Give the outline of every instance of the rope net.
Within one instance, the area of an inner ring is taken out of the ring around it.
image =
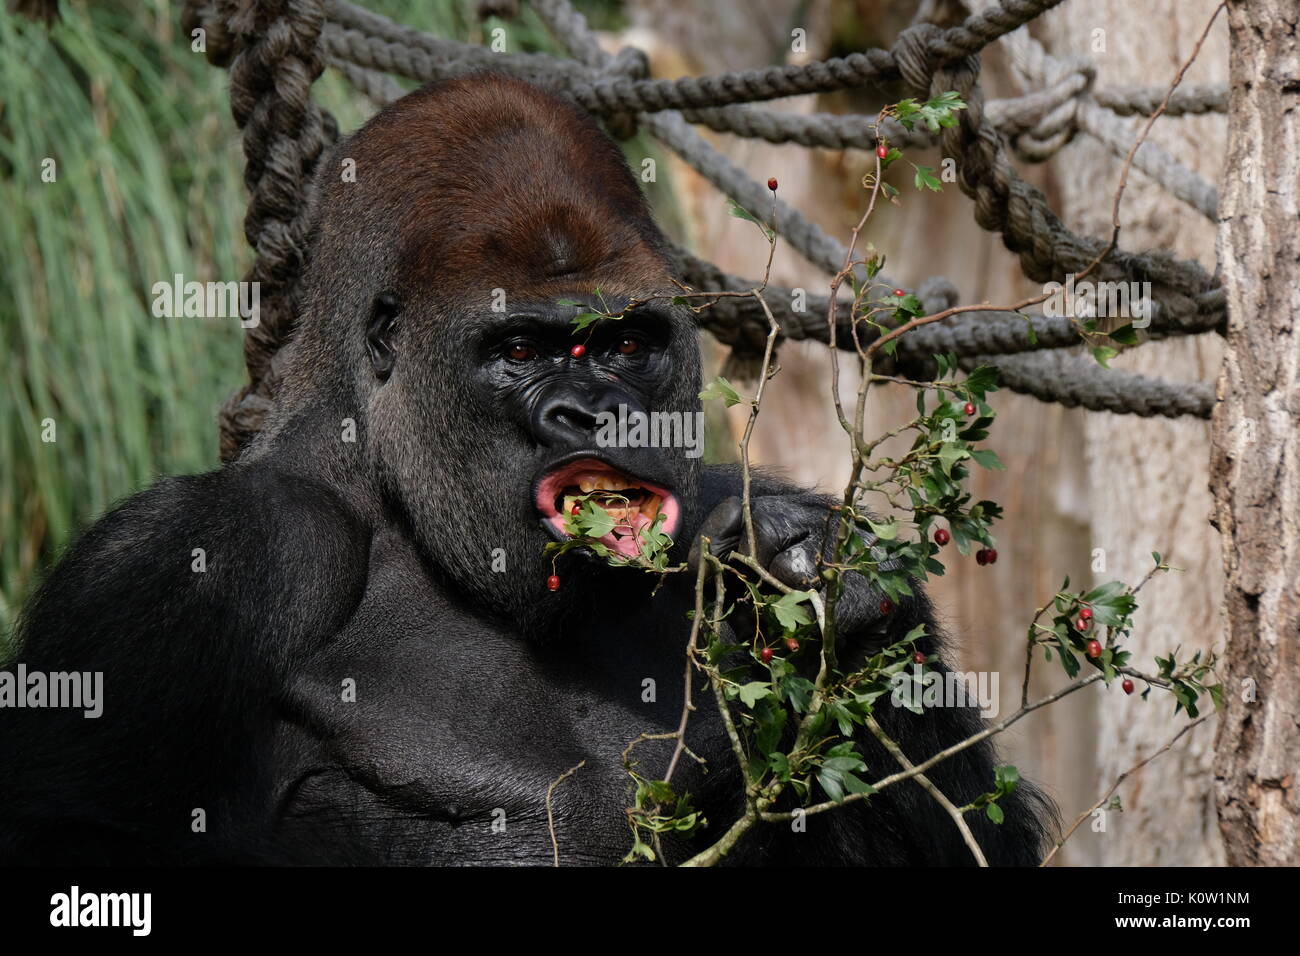
[[[203,28],[209,62],[230,69],[232,112],[242,132],[250,200],[244,231],[256,254],[247,279],[261,282],[262,321],[245,336],[245,357],[251,381],[221,410],[222,455],[232,459],[260,427],[279,387],[278,360],[292,332],[316,164],[339,131],[331,116],[311,100],[311,86],[327,66],[379,106],[405,94],[395,75],[423,83],[485,69],[515,75],[568,98],[600,118],[620,138],[643,128],[723,193],[750,210],[770,208],[771,193],[700,136],[694,126],[766,141],[832,149],[874,149],[880,134],[899,145],[933,145],[957,162],[957,185],[974,203],[975,220],[983,229],[999,234],[1029,280],[1046,283],[1082,273],[1107,246],[1106,240],[1074,233],[1051,211],[1043,194],[1019,176],[1011,159],[1042,163],[1080,134],[1092,136],[1122,160],[1135,143],[1121,117],[1155,114],[1168,91],[1141,87],[1094,90],[1095,66],[1085,58],[1057,59],[1020,27],[1063,0],[1001,0],[948,29],[920,20],[901,32],[892,46],[814,62],[670,80],[651,78],[646,55],[631,46],[608,54],[570,0],[531,0],[532,7],[568,56],[497,52],[420,33],[344,0],[187,0],[183,21],[186,31]],[[1209,384],[1174,382],[1102,367],[1069,349],[1084,341],[1069,317],[972,310],[917,329],[897,340],[899,369],[919,376],[931,354],[954,353],[963,367],[998,365],[1003,386],[1047,401],[1120,414],[1209,417],[1216,395]],[[1222,331],[1226,322],[1224,289],[1197,263],[1157,252],[1137,253],[1116,247],[1089,274],[1090,281],[1151,284],[1144,340]],[[950,128],[908,131],[890,119],[876,132],[873,117],[831,114],[790,115],[752,105],[777,98],[896,82],[921,99],[956,90],[967,105]],[[724,374],[752,372],[760,361],[769,326],[754,298],[724,298],[699,314],[699,324],[732,350]],[[1189,207],[1214,221],[1217,190],[1152,142],[1143,142],[1132,162]],[[777,198],[773,224],[784,241],[817,268],[833,276],[845,259],[845,245]],[[764,294],[785,339],[829,341],[826,296],[804,295],[769,285]],[[987,101],[979,84],[982,50],[998,42],[1034,89],[1021,97]],[[676,248],[678,276],[697,291],[745,291],[759,285]],[[1181,116],[1226,110],[1223,85],[1176,89],[1162,115]],[[957,304],[957,290],[943,278],[931,278],[914,290],[930,313]],[[835,336],[840,348],[854,348],[847,315]],[[880,333],[862,326],[857,337],[864,344]],[[881,274],[876,281],[892,288],[899,284]]]

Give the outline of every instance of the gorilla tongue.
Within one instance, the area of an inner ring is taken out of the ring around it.
[[[577,496],[590,496],[589,500],[605,508],[616,521],[615,530],[599,540],[620,555],[630,558],[639,554],[638,533],[652,525],[656,516],[662,512],[664,519],[661,530],[670,536],[676,531],[680,516],[680,508],[676,498],[666,489],[626,474],[599,460],[586,458],[562,466],[544,475],[537,485],[535,502],[544,519],[560,537],[566,537],[565,513]]]

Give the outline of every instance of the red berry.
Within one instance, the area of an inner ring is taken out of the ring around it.
[[[949,531],[943,528],[938,528],[934,534],[934,540],[937,545],[943,546],[950,542],[950,535]]]
[[[1122,682],[1122,689],[1126,695],[1130,695],[1134,692],[1135,686],[1132,680],[1126,677]]]
[[[876,154],[881,160],[887,158],[889,151],[887,145],[882,142],[877,145]]]
[[[925,663],[927,658],[925,654],[919,651],[914,653],[913,658],[914,663],[919,665]]]
[[[772,648],[766,647],[760,650],[760,658],[763,663],[770,663],[773,657],[774,653]]]
[[[582,344],[576,344],[571,349],[571,355],[575,358],[579,358],[586,354],[586,346]]]
[[[987,549],[982,548],[976,551],[975,557],[977,562],[981,567],[988,563],[987,557],[988,553]]]
[[[1080,608],[1079,615],[1081,619],[1087,621],[1092,619],[1093,615],[1093,611],[1090,607],[1084,606]]]
[[[1075,626],[1078,631],[1083,632],[1089,628],[1090,622],[1081,615],[1075,623]]]
[[[889,615],[894,609],[894,604],[890,599],[886,598],[881,600],[879,608],[882,615]]]
[[[963,408],[964,413],[968,416],[975,414],[976,410],[976,406],[970,402],[966,402]]]
[[[1100,641],[1093,639],[1088,642],[1087,647],[1087,653],[1089,657],[1096,658],[1100,657],[1103,649]]]
[[[558,591],[560,587],[560,576],[552,574],[547,580],[547,587],[551,592]]]
[[[901,289],[893,289],[893,295],[897,297],[904,297],[906,294],[905,290]]]
[[[767,186],[771,191],[775,192],[778,188],[778,180],[774,177],[768,179]]]
[[[581,509],[579,504],[576,502],[572,505],[570,513],[575,516],[579,514]]]
[[[797,652],[800,648],[800,644],[798,640],[792,637],[785,640],[785,644],[790,652]]]
[[[987,564],[996,564],[998,553],[996,549],[988,549],[986,553],[986,560]]]

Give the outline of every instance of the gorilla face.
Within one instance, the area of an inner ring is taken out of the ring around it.
[[[589,338],[575,339],[565,315],[538,309],[486,329],[481,345],[479,368],[481,382],[542,455],[542,464],[532,482],[532,500],[546,530],[561,540],[565,537],[565,518],[579,497],[590,494],[615,520],[614,530],[603,540],[613,551],[628,556],[637,555],[637,534],[664,515],[663,532],[677,534],[681,524],[681,495],[689,490],[691,476],[681,467],[691,460],[657,448],[625,447],[602,440],[601,423],[664,409],[670,402],[669,386],[682,362],[671,353],[675,315],[658,307],[640,307],[621,320],[601,322]]]
[[[575,496],[602,491],[616,492],[606,504],[618,523],[604,543],[622,554],[636,554],[635,532],[664,514],[662,530],[673,536],[682,530],[696,480],[695,461],[681,448],[623,447],[602,442],[601,417],[667,410],[681,412],[698,410],[699,369],[694,330],[673,308],[638,308],[622,319],[601,321],[589,337],[572,335],[574,307],[538,301],[518,304],[514,312],[419,323],[426,336],[397,336],[395,369],[371,406],[376,459],[387,495],[400,504],[429,558],[477,601],[544,630],[585,588],[565,587],[559,596],[545,590],[552,563],[543,550],[547,540],[565,538],[563,517]],[[565,556],[559,569],[564,579],[606,573],[602,566]],[[578,342],[585,343],[582,355],[572,354]]]
[[[306,278],[309,304],[295,361],[297,382],[318,381],[331,352],[351,356],[352,401],[361,406],[367,452],[382,500],[407,525],[429,564],[478,605],[499,612],[532,633],[549,631],[586,588],[546,589],[553,565],[543,546],[564,534],[564,513],[576,495],[604,491],[617,526],[604,542],[617,553],[636,554],[635,534],[661,514],[670,536],[687,530],[698,462],[681,447],[626,447],[602,434],[602,414],[630,417],[661,411],[693,416],[699,409],[699,343],[688,311],[664,298],[641,303],[618,319],[603,319],[575,335],[573,319],[581,310],[620,313],[630,301],[674,293],[663,243],[621,154],[584,114],[533,87],[513,80],[480,76],[436,84],[402,99],[337,148],[332,163],[355,160],[356,182],[323,180],[315,241]],[[566,554],[557,568],[564,579],[610,573],[605,566]]]

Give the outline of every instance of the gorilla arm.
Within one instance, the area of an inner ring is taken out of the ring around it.
[[[193,477],[164,479],[103,517],[70,548],[37,593],[18,628],[18,658],[31,671],[102,673],[102,715],[88,720],[80,709],[0,709],[0,863],[162,863],[256,859],[265,793],[268,733],[282,676],[300,650],[337,632],[362,597],[369,543],[364,530],[334,493],[310,480],[286,477],[257,462]],[[207,832],[193,833],[194,810],[204,810]]]

